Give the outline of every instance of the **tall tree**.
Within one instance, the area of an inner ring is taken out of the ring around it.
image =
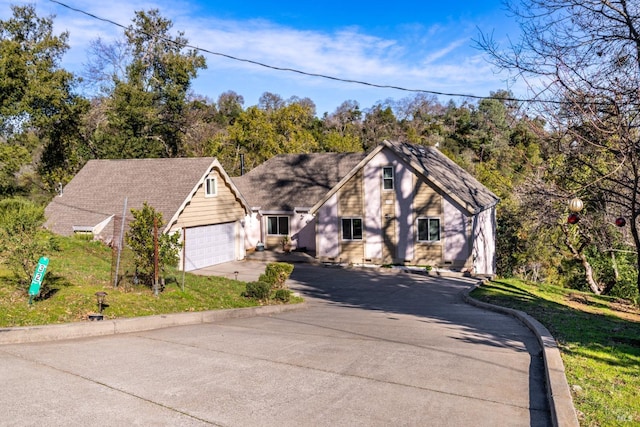
[[[409,97],[399,100],[396,104],[395,112],[406,133],[406,137],[410,142],[428,145],[435,145],[441,143],[443,139],[444,128],[443,124],[444,108],[437,100],[436,96],[428,96],[424,94],[418,94],[413,97]]]
[[[362,128],[363,133],[362,140],[365,151],[375,146],[385,139],[392,139],[399,135],[399,126],[391,106],[384,106],[381,104],[377,104],[366,112]]]
[[[640,291],[640,91],[640,2],[624,0],[521,0],[508,2],[508,7],[519,22],[522,32],[519,41],[503,49],[491,36],[481,36],[480,45],[489,55],[496,65],[528,80],[539,102],[535,105],[559,135],[558,144],[564,164],[562,180],[557,181],[562,187],[565,199],[577,194],[589,202],[598,200],[586,210],[597,209],[610,221],[615,215],[624,218],[630,234],[630,244],[636,255],[637,287]]]
[[[173,157],[183,154],[184,135],[186,123],[185,113],[188,103],[187,95],[192,81],[196,76],[198,70],[206,67],[205,58],[194,49],[184,49],[188,42],[181,31],[175,37],[171,33],[173,22],[162,17],[156,8],[147,12],[137,11],[132,25],[127,28],[125,35],[131,60],[127,66],[124,78],[114,74],[115,82],[106,113],[108,120],[106,128],[99,128],[93,133],[94,145],[99,147],[100,157],[116,158],[161,157]]]
[[[1,179],[0,194],[18,192],[18,173],[24,165],[33,162],[44,177],[47,184],[54,185],[59,181],[66,181],[78,166],[79,161],[75,155],[79,134],[79,118],[87,106],[86,101],[71,93],[76,80],[72,74],[59,67],[59,62],[68,48],[68,33],[53,34],[53,17],[38,17],[34,5],[24,6],[12,6],[13,16],[5,21],[0,21],[0,173]]]

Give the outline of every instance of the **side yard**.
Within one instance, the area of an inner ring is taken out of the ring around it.
[[[640,308],[624,300],[594,295],[546,285],[532,285],[516,280],[495,280],[475,290],[471,295],[482,301],[523,311],[531,315],[545,325],[557,340],[565,367],[568,382],[581,425],[590,426],[635,425],[640,424],[640,400],[637,395],[640,388]]]
[[[165,272],[165,287],[157,296],[149,287],[134,283],[132,265],[124,252],[121,258],[118,271],[124,276],[114,288],[116,258],[110,248],[100,243],[77,238],[59,238],[60,251],[49,254],[50,263],[40,295],[32,304],[28,304],[28,295],[9,271],[0,266],[0,327],[10,327],[86,321],[89,315],[98,311],[96,292],[107,292],[103,313],[106,319],[184,312],[247,307],[264,304],[283,303],[279,300],[262,300],[246,297],[247,283],[227,278],[199,276],[175,270]],[[301,302],[300,298],[292,297],[290,302]]]

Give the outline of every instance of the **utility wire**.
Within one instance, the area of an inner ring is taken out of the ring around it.
[[[217,52],[189,44],[178,43],[168,38],[143,32],[143,34],[156,37],[162,40],[176,45],[183,48],[188,48],[209,54],[230,59],[236,61],[243,62],[274,70],[294,73],[306,76],[316,77],[341,82],[362,85],[371,87],[396,90],[415,93],[422,93],[448,97],[460,97],[474,99],[498,99],[502,101],[510,101],[524,103],[539,103],[556,104],[560,105],[569,103],[567,101],[531,99],[524,99],[512,97],[502,97],[498,98],[491,96],[482,96],[469,94],[451,93],[421,89],[412,89],[399,86],[373,83],[357,80],[338,77],[316,73],[308,72],[292,68],[276,66],[249,59],[236,57],[225,53]],[[101,17],[87,11],[70,6],[57,0],[48,0],[51,2],[73,11],[83,14],[97,20],[105,22],[121,28],[127,30],[128,27],[109,19]]]

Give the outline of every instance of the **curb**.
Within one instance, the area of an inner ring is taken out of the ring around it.
[[[91,321],[72,323],[36,326],[8,328],[0,328],[0,345],[7,344],[18,344],[101,336],[138,332],[171,327],[209,323],[213,323],[229,319],[272,315],[307,308],[307,302],[296,304],[251,307],[236,309],[214,310],[199,312],[178,313],[98,321]]]
[[[474,287],[463,292],[464,301],[477,307],[509,315],[520,321],[536,335],[541,346],[546,374],[546,381],[547,393],[553,426],[560,427],[570,426],[579,427],[579,423],[565,374],[565,370],[556,341],[547,328],[531,316],[521,311],[483,302],[473,298],[468,294],[483,283],[481,282]]]

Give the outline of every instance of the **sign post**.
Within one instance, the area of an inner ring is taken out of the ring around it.
[[[42,283],[48,266],[49,260],[48,258],[44,256],[40,258],[37,266],[34,273],[29,290],[29,304],[32,304],[33,298],[39,294]]]

